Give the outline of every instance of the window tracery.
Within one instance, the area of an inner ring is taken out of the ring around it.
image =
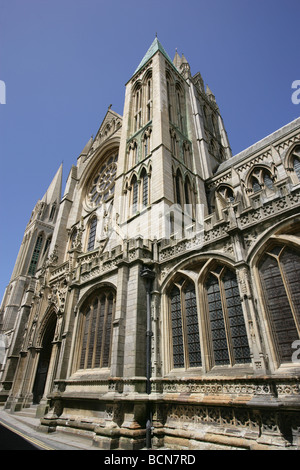
[[[247,364],[251,363],[250,351],[244,317],[241,304],[237,278],[235,272],[223,265],[217,265],[206,274],[206,276],[199,286],[199,297],[201,301],[197,303],[196,287],[193,281],[182,279],[173,283],[168,294],[169,302],[171,335],[172,367],[176,368],[203,367],[201,351],[206,351],[205,358],[205,366],[208,370],[215,366],[233,366],[237,364]]]
[[[207,297],[210,326],[210,330],[212,341],[212,346],[215,365],[221,365],[226,364],[231,365],[250,362],[250,353],[245,325],[237,280],[235,273],[227,268],[219,266],[218,268],[211,271],[207,279],[205,286]]]
[[[229,202],[232,203],[235,201],[235,197],[232,189],[228,186],[220,186],[218,189],[217,194],[222,199],[220,200],[226,204]]]
[[[300,293],[299,289],[300,281],[300,256],[299,251],[283,245],[276,245],[271,249],[266,251],[260,262],[258,267],[260,280],[263,292],[263,299],[272,338],[278,363],[291,362],[292,358],[292,343],[300,338]]]
[[[255,168],[252,172],[250,177],[249,180],[249,189],[254,193],[258,192],[263,189],[275,190],[274,189],[274,178],[270,171],[265,168]]]
[[[171,324],[172,330],[173,360],[173,364],[174,368],[193,367],[201,367],[202,363],[201,356],[197,310],[195,287],[192,283],[185,282],[183,285],[174,285],[170,293]]]
[[[114,153],[115,154],[111,155],[103,162],[93,178],[88,191],[87,198],[88,205],[91,207],[96,207],[103,203],[107,202],[114,194],[115,184],[115,180],[117,169],[118,154]]]
[[[115,293],[113,289],[104,289],[89,297],[81,311],[80,344],[78,360],[78,368],[83,369],[102,368],[109,367],[110,363],[111,348],[112,322],[114,317],[115,305]]]

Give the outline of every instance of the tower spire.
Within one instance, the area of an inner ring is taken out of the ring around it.
[[[44,202],[47,204],[52,204],[56,202],[60,201],[61,197],[62,181],[62,176],[63,164],[62,162],[54,177],[47,190],[42,199],[42,202]]]

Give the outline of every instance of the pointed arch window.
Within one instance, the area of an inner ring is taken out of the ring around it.
[[[29,268],[28,273],[30,275],[34,275],[36,271],[37,266],[43,242],[43,235],[39,235],[37,238],[33,252]]]
[[[128,153],[127,170],[134,166],[138,163],[138,148],[137,143],[134,139],[134,141],[131,141],[128,147]]]
[[[184,184],[184,196],[185,202],[184,200],[185,205],[185,209],[189,215],[190,217],[194,217],[194,194],[191,185],[190,180],[188,176],[186,176]]]
[[[87,247],[87,251],[91,251],[94,249],[95,245],[96,236],[97,224],[97,218],[95,217],[93,217],[90,223],[89,231],[89,235]]]
[[[190,200],[190,184],[188,179],[187,177],[184,184],[185,198],[185,202],[188,206],[189,205],[191,201]]]
[[[135,132],[142,127],[142,89],[141,85],[139,85],[136,90],[134,94],[134,132]]]
[[[225,267],[219,266],[210,272],[205,283],[205,287],[207,299],[209,326],[209,335],[211,339],[212,361],[216,365],[231,365],[251,362],[250,356],[250,352],[247,335],[236,276],[234,272]]]
[[[56,212],[56,203],[54,203],[51,208],[50,214],[49,216],[49,220],[53,220]]]
[[[196,284],[188,279],[175,280],[172,285],[168,294],[170,331],[170,368],[177,368],[204,367],[204,370],[209,370],[214,367],[225,366],[231,367],[240,364],[251,364],[251,357],[245,321],[241,303],[238,284],[235,272],[224,265],[217,265],[210,269],[199,285],[199,311],[197,305]]]
[[[183,186],[182,181],[182,176],[180,170],[178,169],[175,176],[175,200],[178,205],[180,205],[183,203],[182,186]]]
[[[198,318],[195,285],[191,282],[184,282],[173,285],[169,295],[170,303],[171,326],[172,334],[173,368],[202,367]]]
[[[259,265],[259,273],[263,293],[264,303],[278,364],[287,362],[291,362],[293,352],[292,347],[292,343],[300,338],[300,293],[299,289],[300,281],[300,253],[294,249],[285,246],[277,245],[265,253]]]
[[[172,122],[173,118],[173,110],[172,105],[171,88],[170,81],[167,77],[167,82],[166,80],[167,86],[167,91],[168,109],[169,121]]]
[[[131,185],[132,193],[132,199],[131,203],[132,211],[132,215],[136,214],[136,213],[138,209],[138,184],[137,177],[134,175],[132,179]]]
[[[267,169],[263,168],[256,168],[252,173],[250,179],[250,189],[255,193],[263,189],[268,189],[272,190],[274,189],[273,178],[271,174]]]
[[[51,241],[52,237],[48,237],[50,238],[47,238],[45,244],[43,252],[43,257],[47,252],[51,243]]]
[[[147,86],[146,84],[147,89],[146,96],[147,96],[146,109],[146,122],[150,121],[152,116],[151,117],[152,111],[152,78],[150,75],[147,80]]]
[[[176,97],[177,117],[177,124],[180,130],[183,131],[184,129],[183,107],[183,101],[184,101],[182,89],[178,83],[176,86]]]
[[[227,186],[221,186],[218,190],[218,194],[222,202],[224,202],[224,204],[227,204],[228,202],[233,203],[235,200],[234,194],[232,188],[231,188]]]
[[[141,173],[142,192],[142,206],[145,207],[148,205],[149,201],[149,180],[147,172],[145,168],[144,168]]]
[[[114,317],[115,305],[115,292],[111,289],[107,289],[99,292],[86,301],[81,313],[80,342],[78,368],[81,369],[104,368],[109,367],[110,363],[111,352],[112,322]]]

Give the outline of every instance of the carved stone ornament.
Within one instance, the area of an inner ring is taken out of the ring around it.
[[[63,282],[58,282],[52,287],[51,292],[48,296],[48,303],[50,304],[54,304],[57,310],[63,313],[65,308],[66,293],[68,288],[66,281],[61,281]]]

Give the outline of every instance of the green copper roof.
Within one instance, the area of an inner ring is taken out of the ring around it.
[[[148,50],[137,68],[134,73],[134,74],[140,70],[154,54],[158,51],[159,51],[173,64],[172,60],[170,58],[163,47],[159,41],[157,37],[156,37]]]

